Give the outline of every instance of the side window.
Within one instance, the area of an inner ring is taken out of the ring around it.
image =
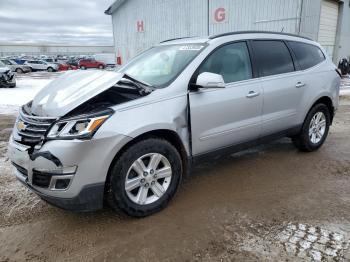
[[[248,50],[247,46],[245,42],[239,42],[226,45],[214,51],[200,67],[199,70],[199,74],[204,72],[208,72],[222,75],[224,79],[225,83],[229,83],[239,81],[250,79],[252,78],[252,72],[250,59]]]
[[[288,42],[294,53],[302,70],[304,70],[312,67],[320,63],[325,60],[325,57],[322,51],[316,46],[310,45],[312,44],[307,44],[299,42]]]
[[[259,70],[260,76],[268,76],[281,74],[291,72],[295,70],[293,61],[289,50],[284,42],[276,40],[257,40],[252,42],[252,47],[256,58],[259,65]]]

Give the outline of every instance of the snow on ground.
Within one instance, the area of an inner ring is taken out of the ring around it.
[[[17,84],[16,88],[0,88],[0,114],[10,114],[18,112],[18,107],[28,102],[33,99],[36,94],[44,87],[54,79],[58,77],[62,73],[58,73],[36,72],[38,73],[33,73],[22,75],[17,76]]]

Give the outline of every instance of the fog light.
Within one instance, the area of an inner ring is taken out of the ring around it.
[[[69,185],[71,180],[69,179],[58,179],[57,181],[56,179],[55,189],[62,189],[60,190],[68,188]]]

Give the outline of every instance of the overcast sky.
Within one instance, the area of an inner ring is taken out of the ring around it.
[[[50,43],[54,43],[92,45],[113,45],[112,28],[111,17],[104,14],[104,12],[114,0],[0,0],[0,42]]]

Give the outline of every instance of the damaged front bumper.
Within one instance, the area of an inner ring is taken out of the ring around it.
[[[91,211],[103,208],[103,202],[105,183],[110,164],[116,154],[131,138],[120,135],[113,135],[97,139],[85,140],[60,140],[48,141],[38,150],[32,150],[30,146],[24,145],[15,141],[12,136],[9,141],[8,152],[10,160],[15,168],[16,178],[43,199],[52,204],[61,208],[76,211]]]

